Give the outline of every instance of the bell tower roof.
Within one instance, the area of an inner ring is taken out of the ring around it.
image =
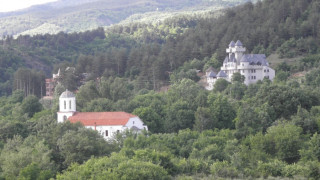
[[[71,92],[67,90],[61,94],[60,97],[61,98],[72,98],[76,96]]]

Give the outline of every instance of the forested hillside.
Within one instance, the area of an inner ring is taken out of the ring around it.
[[[0,42],[1,85],[0,112],[0,179],[212,179],[248,179],[267,178],[320,179],[320,173],[320,45],[319,17],[320,3],[316,0],[266,0],[255,4],[249,3],[217,13],[186,15],[180,15],[155,24],[137,23],[118,25],[105,29],[101,28],[81,33],[60,33],[56,35],[21,36],[17,39],[8,38]],[[220,78],[216,83],[213,91],[206,91],[198,82],[197,70],[204,70],[211,66],[219,68],[225,55],[225,49],[231,40],[241,40],[250,53],[278,54],[280,58],[297,59],[293,64],[277,58],[278,63],[271,64],[276,71],[276,76],[273,82],[266,79],[257,83],[246,86],[241,78],[234,78],[231,83]],[[85,128],[81,124],[57,123],[58,97],[65,89],[77,90],[77,110],[82,112],[123,111],[138,115],[150,130],[139,135],[129,132],[118,134],[116,140],[106,141],[96,132]],[[39,100],[41,96],[41,87],[45,74],[56,73],[60,67],[63,79],[56,88],[53,101]],[[86,83],[78,88],[80,73],[91,73]],[[162,87],[170,84],[169,91],[157,92]],[[75,72],[66,71],[66,67],[75,67]],[[35,70],[43,69],[44,73]]]
[[[199,11],[225,7],[229,7],[237,5],[241,3],[247,2],[247,0],[216,0],[212,1],[204,0],[176,0],[174,1],[162,0],[92,0],[60,0],[42,5],[37,5],[20,11],[5,13],[0,13],[0,37],[10,35],[32,35],[49,33],[50,34],[56,34],[61,31],[69,33],[78,32],[95,29],[102,26],[108,26],[119,22],[132,15],[141,14],[148,12],[153,12],[169,14],[172,12],[187,11]]]

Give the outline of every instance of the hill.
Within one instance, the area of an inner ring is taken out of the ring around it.
[[[214,1],[200,0],[190,1],[192,0],[178,0],[176,1],[160,0],[97,0],[91,1],[87,0],[75,1],[77,0],[59,0],[59,1],[41,5],[34,6],[30,8],[15,12],[4,13],[0,13],[0,33],[1,37],[6,35],[35,34],[44,34],[48,33],[52,34],[56,34],[61,31],[69,33],[72,32],[77,32],[95,29],[102,26],[108,26],[112,24],[116,24],[121,21],[134,14],[150,12],[167,12],[184,10],[193,11],[206,9],[214,7],[230,7],[246,1],[247,0],[218,0]]]
[[[239,39],[246,45],[248,52],[269,54],[278,53],[280,58],[285,57],[290,58],[298,56],[305,56],[316,54],[319,50],[319,26],[319,15],[316,1],[304,0],[286,1],[263,1],[256,4],[248,3],[237,7],[219,11],[219,15],[211,12],[200,14],[180,14],[157,23],[144,23],[134,22],[111,26],[105,30],[101,29],[79,33],[60,33],[56,35],[39,35],[32,37],[27,35],[14,39],[10,37],[2,41],[0,47],[3,54],[1,58],[2,69],[1,84],[1,94],[10,94],[13,81],[13,73],[20,67],[28,67],[43,70],[49,76],[52,69],[57,69],[60,63],[68,62],[70,66],[78,66],[78,73],[92,72],[92,78],[115,76],[126,77],[137,81],[138,87],[147,89],[156,88],[168,84],[169,76],[168,72],[173,72],[179,69],[183,64],[195,59],[199,62],[196,67],[201,69],[210,65],[219,67],[225,55],[225,48],[231,40]],[[305,62],[299,62],[293,67],[295,72],[305,68]],[[268,10],[272,6],[272,11]]]

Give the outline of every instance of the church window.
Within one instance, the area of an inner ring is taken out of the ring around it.
[[[267,69],[267,72],[269,72],[269,69]]]
[[[105,133],[106,136],[108,136],[108,130],[106,130]]]
[[[64,123],[67,119],[67,116],[65,114],[63,117],[63,121]]]
[[[66,109],[66,101],[64,101],[64,109]]]
[[[69,102],[69,108],[70,110],[72,106],[71,103],[71,99]]]
[[[264,69],[264,72],[266,72],[266,69]]]

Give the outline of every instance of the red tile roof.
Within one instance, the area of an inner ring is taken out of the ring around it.
[[[80,122],[85,126],[92,126],[111,125],[126,125],[129,119],[133,117],[137,117],[138,116],[129,113],[123,112],[76,112],[73,116],[69,117],[68,120],[73,123]]]

